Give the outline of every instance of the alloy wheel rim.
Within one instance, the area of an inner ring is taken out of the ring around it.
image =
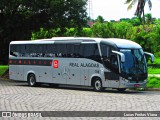
[[[95,86],[96,90],[100,90],[101,86],[101,82],[100,81],[96,81],[95,84]]]

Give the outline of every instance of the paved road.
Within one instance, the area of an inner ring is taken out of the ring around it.
[[[155,92],[151,91],[127,91],[124,93],[118,93],[117,91],[111,90],[107,90],[103,92],[97,93],[99,92],[95,92],[90,89],[74,88],[69,88],[62,86],[58,88],[53,88],[46,85],[42,85],[41,87],[31,87],[27,86],[27,84],[23,82],[16,82],[7,80],[0,80],[0,111],[160,111],[160,91]],[[154,119],[157,120],[157,118]]]

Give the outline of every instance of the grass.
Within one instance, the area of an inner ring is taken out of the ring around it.
[[[147,88],[160,88],[160,77],[149,77],[148,79]]]
[[[8,66],[0,66],[0,75],[1,77],[8,68]]]
[[[155,59],[154,63],[148,62],[148,74],[160,74],[160,58],[155,58]]]
[[[148,68],[148,74],[160,74],[160,68]]]

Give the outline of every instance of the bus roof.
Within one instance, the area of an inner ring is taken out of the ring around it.
[[[140,45],[135,42],[134,42],[130,40],[123,39],[117,38],[109,38],[101,40],[105,43],[106,42],[107,43],[114,44],[119,48],[125,48],[128,49],[126,48],[131,49],[138,49],[142,48]]]
[[[142,47],[138,44],[130,40],[123,39],[117,38],[98,38],[82,37],[54,37],[50,39],[41,39],[29,41],[13,41],[9,44],[44,44],[55,43],[59,42],[64,43],[73,42],[84,43],[82,42],[92,43],[94,42],[99,43],[101,42],[106,43],[111,45],[116,46],[119,48],[138,49]]]

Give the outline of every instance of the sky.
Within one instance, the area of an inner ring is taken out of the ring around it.
[[[92,19],[96,19],[97,17],[97,16],[101,15],[106,21],[115,20],[119,20],[121,18],[130,18],[134,17],[134,15],[136,8],[137,5],[134,6],[131,10],[127,10],[128,4],[124,4],[126,0],[90,0],[90,15]],[[152,17],[160,18],[160,0],[152,0],[152,7],[151,11],[149,10],[148,3],[145,5],[145,14],[147,13],[151,13],[152,15]],[[88,12],[89,14],[89,10],[88,8]],[[89,6],[88,7],[89,9]]]

